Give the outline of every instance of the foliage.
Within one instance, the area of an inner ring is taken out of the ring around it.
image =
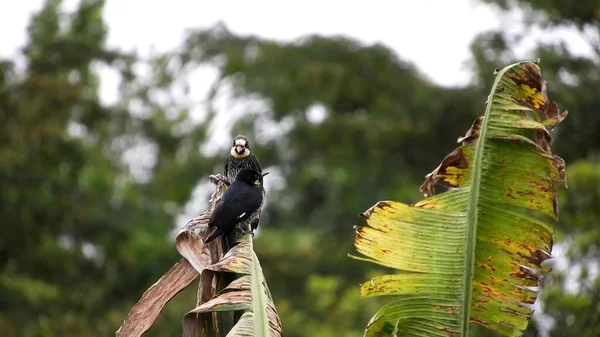
[[[476,81],[465,88],[440,88],[423,77],[418,70],[381,44],[366,45],[346,37],[309,36],[293,41],[275,41],[234,34],[222,26],[192,31],[183,44],[167,55],[153,55],[145,59],[105,47],[106,26],[102,19],[102,1],[84,0],[72,13],[64,11],[60,1],[51,0],[31,19],[27,43],[19,59],[0,61],[0,324],[4,336],[103,336],[112,335],[138,297],[178,259],[172,240],[173,224],[180,214],[208,197],[206,174],[221,170],[226,148],[212,141],[243,132],[253,140],[253,148],[270,172],[268,201],[254,245],[288,336],[362,336],[364,324],[384,301],[361,301],[356,290],[361,281],[384,273],[384,269],[348,259],[355,215],[347,210],[366,209],[373,201],[388,198],[409,203],[419,199],[417,180],[453,147],[445,141],[468,126],[478,114],[492,81],[486,82],[492,70],[510,62],[520,44],[507,34],[482,35],[473,46]],[[598,171],[599,85],[598,54],[580,56],[554,44],[545,43],[529,57],[541,57],[552,96],[569,108],[573,114],[556,128],[554,150],[573,166],[569,171],[570,189],[562,194],[557,239],[567,250],[562,268],[556,267],[544,286],[542,311],[557,323],[554,327],[544,320],[538,335],[532,323],[527,333],[532,337],[542,336],[547,329],[552,337],[593,334],[599,319],[587,304],[598,298],[597,274],[585,267],[599,260],[600,244],[594,228],[596,216],[594,181]],[[194,303],[195,291],[191,287],[169,302],[146,336],[171,336],[181,334],[180,317]],[[591,43],[599,25],[579,11],[567,11],[571,3],[550,1],[525,10],[529,17],[561,16],[564,23],[583,21]],[[183,96],[188,75],[208,65],[217,67],[221,75],[206,106],[196,103],[204,98]],[[114,71],[122,77],[116,102],[109,104],[98,98],[99,69]],[[427,151],[413,145],[428,142]],[[531,1],[510,1],[517,6]]]
[[[507,11],[522,13],[524,30],[490,32],[478,37],[473,46],[478,74],[486,74],[499,64],[511,61],[516,55],[541,59],[550,90],[550,94],[573,112],[556,130],[554,149],[571,165],[568,176],[569,189],[560,194],[560,207],[561,221],[556,228],[556,237],[560,250],[553,266],[554,271],[545,281],[545,291],[541,292],[543,317],[540,321],[540,336],[560,337],[597,335],[600,331],[600,317],[585,304],[600,298],[600,277],[598,261],[600,261],[600,238],[590,226],[598,226],[597,205],[593,203],[597,194],[595,181],[600,165],[599,157],[600,143],[596,133],[600,126],[600,97],[596,94],[600,83],[600,25],[597,14],[600,7],[596,1],[583,1],[575,3],[558,1],[518,0],[507,1],[485,0]],[[527,34],[540,30],[544,35],[536,41]],[[518,22],[513,21],[511,26],[517,26]],[[495,53],[486,52],[491,47]]]
[[[177,255],[168,236],[177,210],[188,198],[198,178],[197,171],[209,170],[214,164],[192,149],[186,150],[183,146],[172,147],[189,140],[171,133],[172,122],[164,119],[162,110],[149,111],[149,102],[143,96],[136,94],[141,111],[131,112],[126,95],[115,105],[105,105],[98,97],[97,67],[110,68],[123,76],[123,93],[133,92],[133,88],[144,87],[131,67],[136,57],[103,47],[106,31],[102,16],[103,1],[83,1],[73,13],[62,12],[60,1],[48,1],[29,26],[29,40],[24,49],[25,67],[21,68],[10,61],[1,61],[0,73],[0,215],[0,330],[4,336],[105,336],[113,334],[139,293],[175,261]],[[129,157],[139,158],[140,148],[157,149],[157,162],[140,177],[130,171]],[[180,319],[183,306],[172,315],[167,310],[165,320]],[[179,178],[167,185],[163,182],[174,175]],[[174,330],[157,328],[156,334]]]
[[[502,69],[497,76],[488,101],[485,116],[477,118],[465,137],[459,138],[460,146],[446,157],[434,171],[426,176],[422,189],[429,197],[410,206],[399,202],[380,202],[363,214],[369,224],[356,230],[355,247],[367,260],[400,270],[399,274],[376,277],[361,286],[363,296],[406,295],[383,306],[369,323],[366,336],[404,335],[419,336],[467,336],[471,321],[508,336],[521,336],[534,311],[528,306],[535,302],[538,293],[528,287],[538,287],[543,272],[548,270],[540,264],[550,257],[553,239],[551,223],[546,218],[558,218],[553,182],[565,180],[564,161],[551,153],[549,130],[565,118],[566,113],[559,113],[557,104],[547,98],[546,89],[537,65],[531,62],[520,62]],[[454,188],[438,196],[432,196],[435,183]],[[533,131],[534,139],[528,137]]]

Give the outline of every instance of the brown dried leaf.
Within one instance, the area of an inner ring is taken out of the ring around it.
[[[463,137],[459,137],[457,141],[457,143],[468,144],[472,144],[476,142],[479,138],[479,136],[483,120],[483,116],[480,116],[476,118],[471,127]]]
[[[182,229],[176,239],[175,245],[177,250],[184,258],[177,263],[156,283],[145,292],[140,300],[132,309],[122,325],[116,333],[116,337],[129,337],[140,336],[151,327],[165,304],[200,275],[202,275],[198,291],[198,306],[215,296],[220,275],[209,270],[203,273],[206,267],[219,260],[222,255],[222,251],[218,239],[207,246],[203,245],[203,238],[206,234],[210,217],[214,208],[221,198],[225,188],[220,175],[210,175],[210,181],[216,185],[215,190],[211,196],[209,209],[187,223]],[[196,316],[192,323],[184,324],[184,335],[193,336],[200,336],[197,332],[202,331],[206,317]]]
[[[221,174],[209,176],[210,181],[215,185],[215,189],[212,194],[209,200],[209,209],[197,217],[189,221],[182,229],[176,239],[176,248],[201,274],[200,281],[198,286],[196,306],[199,306],[209,301],[216,295],[218,287],[224,275],[205,269],[206,267],[220,261],[223,255],[221,240],[214,240],[207,245],[204,244],[203,240],[208,233],[208,222],[216,205],[219,203],[226,188]],[[183,337],[194,337],[201,336],[205,329],[211,328],[218,329],[218,317],[216,313],[203,313],[185,314],[183,321]]]
[[[142,336],[152,325],[165,305],[178,293],[187,287],[192,281],[198,277],[198,273],[187,260],[181,259],[153,285],[144,293],[139,301],[133,307],[121,326],[116,333],[116,337],[133,337]]]
[[[420,186],[420,190],[427,197],[431,196],[435,194],[435,185],[439,183],[441,185],[455,188],[461,186],[466,179],[470,178],[472,168],[471,165],[473,148],[471,144],[467,144],[457,148],[447,155],[437,168],[433,171],[425,176],[424,183]]]

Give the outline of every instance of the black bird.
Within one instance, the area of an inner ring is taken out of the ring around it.
[[[231,150],[224,167],[224,174],[227,181],[225,182],[228,186],[235,180],[238,173],[244,168],[251,168],[255,170],[259,173],[261,173],[262,169],[258,158],[252,153],[248,139],[244,135],[239,135],[234,138]]]
[[[251,150],[250,144],[247,138],[242,135],[238,135],[233,139],[232,148],[224,166],[225,183],[228,187],[235,180],[237,175],[242,169],[247,168],[255,169],[259,173],[263,172],[258,159]],[[263,205],[261,204],[259,211],[253,214],[250,220],[251,224],[251,229],[254,230],[258,227],[260,218],[260,211]],[[263,182],[261,175],[260,180],[261,186]],[[264,202],[264,188],[263,190],[263,204]]]
[[[225,192],[220,202],[213,212],[209,221],[209,230],[213,231],[204,241],[205,244],[224,234],[225,236],[225,251],[232,248],[236,239],[236,226],[245,225],[257,218],[264,201],[264,189],[262,185],[263,178],[269,172],[261,173],[254,169],[250,168],[245,168],[240,170],[233,182]]]

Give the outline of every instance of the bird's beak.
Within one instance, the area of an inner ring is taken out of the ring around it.
[[[269,174],[269,172],[263,172],[262,174],[261,172],[261,177],[263,177]]]
[[[236,151],[239,155],[240,154],[244,153],[245,149],[245,147],[241,145],[236,145]]]

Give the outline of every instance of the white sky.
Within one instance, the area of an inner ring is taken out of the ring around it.
[[[500,20],[488,6],[477,5],[474,0],[436,0],[402,1],[377,0],[365,1],[314,1],[290,2],[265,0],[241,1],[155,0],[151,1],[135,0],[122,1],[108,0],[105,10],[105,15],[109,28],[108,44],[128,50],[135,49],[146,52],[153,46],[162,51],[177,47],[185,29],[195,27],[207,27],[222,19],[235,33],[252,33],[271,38],[288,40],[311,33],[348,35],[368,43],[380,41],[395,50],[400,56],[413,62],[435,82],[445,85],[462,84],[468,82],[469,74],[464,65],[470,54],[469,43],[478,32],[499,26]],[[0,56],[14,55],[16,48],[24,43],[26,36],[25,29],[31,14],[42,6],[43,0],[13,1],[0,10]],[[66,0],[66,8],[73,8],[78,0]]]
[[[154,48],[158,51],[164,51],[174,48],[180,44],[185,30],[189,28],[208,27],[221,20],[235,33],[252,34],[283,40],[290,40],[307,34],[316,33],[327,35],[344,34],[367,43],[381,42],[396,51],[401,58],[411,61],[431,80],[441,85],[460,85],[469,83],[470,75],[466,62],[470,56],[469,44],[478,33],[500,27],[513,31],[523,29],[520,15],[499,14],[490,6],[479,4],[477,0],[432,0],[402,1],[379,0],[361,1],[323,1],[307,0],[300,2],[288,2],[273,0],[235,1],[230,0],[210,1],[186,0],[107,0],[105,16],[109,29],[108,45],[126,50],[137,49],[143,55]],[[0,56],[14,56],[17,48],[25,43],[26,35],[25,29],[32,13],[40,9],[45,0],[21,0],[0,7]],[[591,55],[589,44],[575,31],[562,31],[547,33],[529,29],[530,42],[514,48],[525,51],[526,47],[535,45],[534,41],[554,39],[559,35],[566,41],[573,52]],[[101,97],[108,103],[116,101],[118,80],[114,73],[102,71]],[[203,75],[190,78],[193,100],[200,101],[215,77]],[[67,9],[74,9],[80,0],[63,0]],[[526,53],[516,53],[520,57]]]

